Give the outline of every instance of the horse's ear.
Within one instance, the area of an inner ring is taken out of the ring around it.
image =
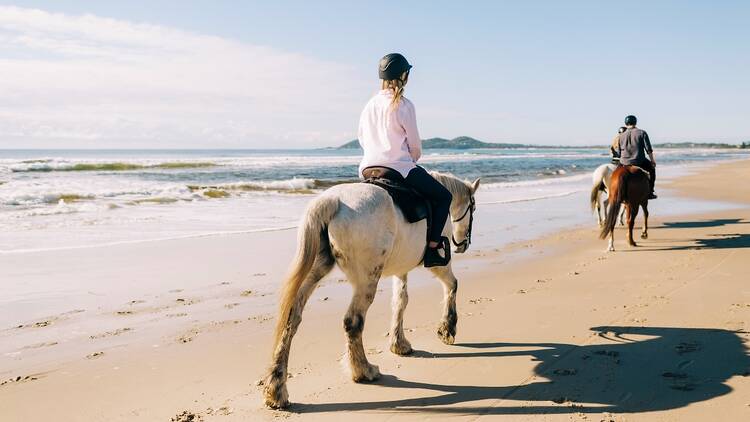
[[[473,192],[474,194],[477,190],[479,186],[481,178],[477,178],[471,185],[472,194]]]

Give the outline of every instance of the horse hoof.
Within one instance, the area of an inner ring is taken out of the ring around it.
[[[286,385],[279,380],[271,376],[264,381],[265,385],[263,392],[264,396],[264,402],[266,406],[272,409],[282,409],[287,408],[290,404]]]
[[[615,250],[616,249],[612,246],[611,246],[607,248],[607,252],[614,252]]]
[[[636,242],[630,242],[630,246],[633,247],[637,247],[638,245],[637,246]]]
[[[371,382],[377,380],[380,376],[380,372],[378,366],[370,364],[367,365],[364,371],[360,373],[353,373],[352,377],[353,381],[358,383]]]
[[[455,340],[455,326],[452,330],[447,323],[442,323],[438,330],[437,334],[441,341],[445,344],[450,345],[454,344]]]
[[[390,347],[391,352],[397,355],[402,356],[406,356],[412,354],[413,350],[410,344],[407,340],[403,339],[403,340],[392,343]]]
[[[648,238],[648,234],[646,233],[642,233],[641,236],[642,239],[646,239]]]

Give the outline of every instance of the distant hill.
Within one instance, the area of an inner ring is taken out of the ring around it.
[[[591,148],[603,147],[605,150],[609,144],[605,142],[600,145],[586,146],[577,145],[575,146],[562,146],[540,145],[509,143],[496,143],[484,142],[468,136],[461,136],[451,139],[437,137],[422,140],[423,149],[501,149],[524,148]],[[738,145],[734,144],[703,142],[667,142],[653,145],[658,148],[736,148],[745,149],[750,148],[750,142]],[[359,141],[355,139],[336,148],[337,149],[360,149]]]
[[[514,148],[535,147],[531,145],[508,143],[491,143],[480,141],[474,138],[466,136],[461,136],[451,139],[441,138],[437,137],[422,140],[422,145],[423,149],[493,149]],[[359,141],[355,139],[338,147],[338,149],[360,149]],[[539,148],[550,148],[547,146],[539,146]]]
[[[750,144],[743,143],[739,145],[733,144],[720,143],[700,142],[680,142],[676,143],[672,142],[668,142],[666,143],[654,144],[654,147],[661,148],[715,148],[719,149],[730,148],[736,148],[745,149],[750,147]]]

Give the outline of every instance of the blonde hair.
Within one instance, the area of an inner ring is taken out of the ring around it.
[[[396,108],[399,104],[403,96],[404,88],[408,80],[408,72],[404,72],[399,79],[387,80],[381,80],[381,89],[385,89],[393,91],[394,95],[391,103],[391,107]]]

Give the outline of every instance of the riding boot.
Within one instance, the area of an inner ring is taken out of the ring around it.
[[[423,261],[426,268],[437,266],[446,266],[450,261],[451,257],[449,241],[447,237],[441,237],[441,239],[438,246],[434,248],[429,247],[429,245],[426,246]],[[443,255],[440,254],[442,250]]]

